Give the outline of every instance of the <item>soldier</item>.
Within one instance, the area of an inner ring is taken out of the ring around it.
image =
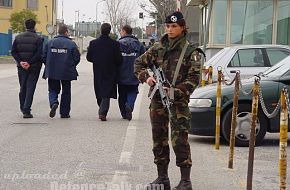
[[[20,109],[23,114],[23,118],[33,118],[33,115],[31,113],[31,108],[34,94],[42,65],[42,61],[41,57],[43,45],[43,38],[36,34],[35,27],[36,23],[33,19],[29,19],[25,21],[26,31],[18,35],[15,39],[13,43],[12,50],[12,55],[17,63],[18,75],[20,87],[19,97],[20,105]]]
[[[200,54],[194,47],[190,45],[185,49],[185,53],[181,63],[180,69],[177,76],[174,77],[177,66],[183,47],[188,43],[186,39],[187,30],[186,29],[186,24],[181,12],[175,12],[166,17],[166,34],[161,38],[160,43],[155,43],[152,47],[136,60],[135,65],[135,74],[142,83],[146,82],[150,87],[151,93],[156,82],[155,78],[150,76],[146,69],[152,64],[162,68],[169,83],[175,83],[173,90],[174,90],[174,101],[171,107],[172,116],[170,118],[167,110],[162,104],[158,90],[151,99],[150,110],[150,118],[152,127],[153,143],[154,162],[157,166],[158,178],[149,185],[151,189],[159,185],[164,185],[164,189],[169,190],[170,188],[170,181],[168,177],[168,167],[170,159],[169,154],[168,134],[169,130],[168,126],[169,120],[171,127],[171,138],[172,144],[176,157],[176,165],[180,167],[181,175],[181,179],[179,183],[174,189],[177,190],[191,190],[192,186],[190,178],[190,173],[192,164],[190,148],[188,141],[188,134],[190,118],[190,111],[188,105],[190,95],[198,85],[200,74]],[[172,81],[177,77],[176,83]]]

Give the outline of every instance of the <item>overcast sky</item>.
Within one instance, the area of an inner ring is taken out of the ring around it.
[[[78,10],[80,11],[79,17],[80,21],[92,21],[96,20],[96,3],[101,1],[103,0],[58,0],[58,19],[62,18],[62,1],[63,3],[63,17],[66,24],[73,24],[75,21],[76,15],[75,11]],[[136,25],[141,26],[142,21],[138,18],[138,13],[140,12],[144,12],[138,5],[137,0],[126,0],[129,4],[133,4],[134,6],[134,10],[132,10],[132,18],[137,19]],[[98,3],[98,22],[102,22],[104,21],[108,22],[109,20],[106,13],[106,3],[104,2],[100,2],[102,3]],[[143,23],[144,28],[148,22],[152,20],[147,17],[147,20],[145,16],[144,25]]]

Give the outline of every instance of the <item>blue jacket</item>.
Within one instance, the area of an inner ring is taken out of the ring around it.
[[[64,35],[61,35],[57,36],[46,44],[43,51],[43,58],[45,63],[45,67],[44,74],[43,78],[46,78],[58,80],[76,80],[78,75],[76,68],[77,65],[80,61],[80,54],[77,45],[68,37]]]
[[[139,84],[139,80],[137,78],[134,73],[134,63],[136,58],[137,58],[145,52],[145,47],[141,44],[137,38],[131,35],[127,35],[119,39],[120,45],[120,49],[122,54],[123,60],[121,64],[118,69],[118,84],[127,85],[135,85]]]

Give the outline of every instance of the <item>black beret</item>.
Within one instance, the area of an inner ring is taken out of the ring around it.
[[[175,12],[173,12],[173,13],[166,17],[165,22],[166,23],[175,23],[180,20],[184,18],[182,13],[177,11]]]

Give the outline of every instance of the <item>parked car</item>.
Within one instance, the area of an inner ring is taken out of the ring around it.
[[[289,55],[290,55],[290,50],[289,46],[277,45],[243,45],[239,46],[227,47],[221,50],[205,63],[204,66],[208,67],[211,66],[213,67],[213,81],[217,81],[217,68],[221,67],[226,80],[230,80],[234,77],[237,70],[239,70],[242,78],[247,78],[251,77],[256,74],[264,71],[277,63]]]
[[[213,84],[204,87],[200,87],[195,90],[191,96],[189,104],[192,118],[191,119],[191,125],[190,134],[206,136],[215,136],[215,119],[216,95],[217,85]],[[262,91],[262,96],[264,100],[266,107],[270,113],[273,111],[277,104],[280,97],[281,90],[285,85],[289,91],[290,89],[290,56],[289,56],[263,73],[261,73],[261,79],[260,83]],[[250,137],[251,115],[252,96],[240,93],[238,104],[238,109],[236,135],[236,146],[248,146]],[[233,103],[234,85],[228,86],[222,85],[221,116],[221,135],[226,139],[224,140],[229,141]],[[261,143],[267,131],[268,132],[274,133],[279,131],[279,113],[275,118],[270,119],[265,115],[261,108],[260,101],[259,102],[259,107],[256,132],[256,144]],[[252,89],[254,82],[254,77],[242,80],[243,89],[248,92]]]

